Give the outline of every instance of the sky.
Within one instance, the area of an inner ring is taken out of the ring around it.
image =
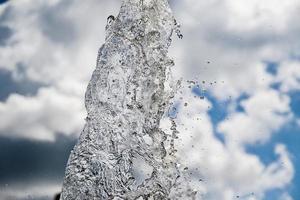
[[[175,79],[183,79],[182,87],[174,99],[177,108],[176,119],[180,133],[177,143],[178,153],[182,163],[187,166],[202,199],[209,200],[221,199],[268,200],[295,200],[300,199],[300,106],[300,25],[298,21],[300,17],[300,1],[294,0],[172,0],[170,3],[178,22],[182,25],[183,40],[174,37],[170,53],[176,64],[172,70]],[[104,32],[107,16],[117,14],[120,6],[120,0],[90,0],[86,1],[74,0],[54,0],[50,1],[38,0],[0,1],[0,199],[9,200],[37,199],[42,200],[52,199],[55,194],[60,191],[68,156],[83,127],[86,113],[84,106],[84,93],[96,63],[98,49],[104,42]],[[162,130],[169,131],[169,121],[165,118],[161,124]],[[186,83],[192,79],[196,84]]]

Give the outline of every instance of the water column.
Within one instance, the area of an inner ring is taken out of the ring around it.
[[[177,135],[175,130],[172,135],[165,134],[159,127],[161,120],[169,106],[170,99],[174,96],[174,89],[170,82],[170,68],[174,63],[167,55],[173,31],[182,38],[170,8],[167,0],[124,0],[118,16],[109,16],[106,28],[106,37],[105,44],[99,49],[96,68],[93,73],[85,94],[85,104],[87,112],[86,123],[78,141],[69,158],[66,170],[61,200],[145,199],[168,199],[177,184],[176,181],[180,176],[177,166],[178,165],[174,151],[174,139]]]

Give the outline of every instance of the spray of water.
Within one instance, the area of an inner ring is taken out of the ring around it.
[[[78,142],[71,153],[66,170],[61,200],[136,199],[182,199],[183,194],[192,198],[193,194],[187,194],[179,180],[181,176],[176,157],[176,149],[174,145],[177,136],[176,125],[172,120],[172,134],[167,134],[160,129],[160,121],[168,109],[170,101],[174,95],[174,85],[171,80],[170,69],[174,63],[167,55],[173,33],[182,38],[178,25],[169,7],[167,0],[123,0],[118,17],[109,16],[106,28],[106,41],[99,51],[97,61],[97,66],[88,85],[85,98],[85,103],[88,114],[85,125]]]

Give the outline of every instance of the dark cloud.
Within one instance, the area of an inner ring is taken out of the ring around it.
[[[66,9],[70,7],[70,3],[73,1],[66,0],[68,1],[63,1],[52,7],[44,7],[44,10],[40,12],[39,22],[40,22],[41,29],[45,35],[49,37],[51,40],[55,42],[68,44],[75,40],[76,36],[76,32],[75,27],[71,19],[67,19],[65,15]]]
[[[0,46],[4,46],[5,45],[7,40],[9,39],[12,34],[12,30],[9,28],[5,26],[0,26]]]
[[[3,11],[0,16],[0,23],[2,23],[10,19],[11,16],[12,18],[13,14],[13,10],[11,6],[7,6]],[[0,5],[1,7],[1,3]]]
[[[16,139],[11,139],[0,137],[0,181],[0,185],[4,186],[6,184],[17,184],[15,183],[24,184],[36,181],[49,181],[60,182],[62,181],[66,164],[69,154],[75,143],[75,139],[69,138],[60,134],[53,143],[49,142],[41,142],[24,140]]]
[[[4,101],[8,98],[11,93],[17,93],[26,96],[31,96],[36,95],[38,90],[42,85],[38,83],[26,80],[15,81],[13,78],[13,75],[9,72],[2,70],[0,70],[0,86],[1,84],[0,91],[0,101]]]

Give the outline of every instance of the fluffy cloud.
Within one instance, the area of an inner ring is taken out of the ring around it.
[[[218,131],[225,134],[226,138],[228,142],[234,142],[238,141],[242,144],[254,144],[257,142],[264,142],[269,139],[271,134],[279,130],[283,124],[287,123],[289,119],[292,118],[289,105],[290,101],[288,96],[282,95],[277,91],[270,89],[268,90],[258,91],[252,96],[248,99],[241,102],[241,105],[245,112],[234,112],[228,116],[228,120],[221,122],[218,126]]]
[[[205,109],[213,107],[208,100],[197,100],[185,93],[185,102],[189,102],[188,106],[182,108],[178,115],[178,128],[181,134],[178,146],[181,146],[180,156],[193,174],[194,178],[203,180],[197,184],[198,189],[204,194],[204,199],[233,199],[238,196],[243,199],[263,199],[268,191],[275,189],[283,189],[289,185],[293,179],[294,169],[287,150],[284,145],[278,143],[273,152],[278,155],[278,159],[267,165],[262,162],[258,156],[247,152],[246,145],[253,145],[266,142],[285,124],[289,122],[294,117],[290,107],[290,98],[287,92],[299,89],[299,62],[297,52],[300,48],[299,40],[296,39],[300,32],[296,20],[299,15],[297,8],[300,4],[292,0],[287,1],[283,4],[279,1],[256,1],[240,2],[228,0],[224,1],[215,0],[207,1],[186,0],[179,2],[175,8],[183,26],[185,41],[176,43],[181,46],[180,51],[174,47],[171,51],[180,67],[174,70],[178,76],[183,76],[200,82],[205,81],[201,86],[221,102],[229,102],[227,117],[216,125],[212,124],[210,117]],[[276,74],[268,73],[268,62],[279,63]],[[278,199],[292,199],[287,192]],[[224,143],[219,140],[216,134],[224,134]],[[279,84],[279,91],[273,88],[273,84]],[[240,102],[239,98],[245,99]]]
[[[1,20],[1,26],[6,27],[11,30],[11,34],[0,49],[0,70],[10,71],[17,85],[20,80],[32,81],[44,86],[39,89],[36,96],[24,96],[17,94],[11,94],[6,101],[0,103],[1,120],[0,125],[0,134],[10,137],[18,137],[39,140],[54,140],[57,133],[70,134],[79,134],[84,122],[84,92],[96,63],[97,52],[104,38],[104,29],[107,15],[115,13],[119,6],[117,1],[93,1],[83,4],[78,1],[37,1],[33,2],[28,1],[15,1],[2,5],[0,10]]]
[[[209,82],[217,81],[217,84],[211,89],[215,96],[223,99],[229,96],[236,98],[242,93],[253,93],[262,88],[266,87],[271,80],[270,75],[263,70],[266,61],[280,62],[290,60],[291,56],[297,58],[300,47],[298,37],[300,30],[297,21],[300,15],[297,9],[299,2],[292,0],[288,0],[283,3],[279,1],[253,1],[241,2],[230,0],[223,1],[219,0],[203,1],[191,0],[179,1],[174,8],[179,20],[182,24],[182,29],[185,37],[184,41],[179,43],[182,47],[178,52],[177,48],[172,49],[172,53],[179,65],[178,74],[183,75],[186,77],[195,78]]]
[[[80,101],[80,97],[63,92],[53,88],[41,88],[35,97],[27,97],[16,94],[11,94],[5,103],[0,103],[0,131],[6,136],[11,137],[32,139],[39,140],[54,140],[56,132],[57,133],[71,134],[80,132],[83,126],[83,117],[85,113],[83,109],[82,102]]]
[[[266,191],[277,189],[284,189],[292,180],[294,173],[294,168],[287,150],[285,146],[281,144],[277,144],[273,152],[278,156],[278,160],[275,160],[271,163],[266,165],[255,155],[248,153],[245,149],[244,143],[249,142],[247,137],[252,137],[258,139],[265,139],[274,127],[270,126],[270,123],[263,121],[264,116],[256,116],[257,118],[261,117],[263,119],[256,119],[262,124],[266,123],[265,128],[268,132],[259,134],[251,133],[247,135],[243,132],[248,129],[255,131],[251,126],[240,128],[242,122],[235,124],[230,122],[230,130],[227,130],[228,134],[241,134],[233,138],[230,137],[223,143],[216,137],[208,111],[213,108],[208,100],[202,100],[198,97],[191,94],[189,90],[184,93],[183,102],[188,102],[188,106],[182,106],[178,112],[176,120],[180,134],[177,142],[178,154],[182,164],[182,168],[188,167],[189,178],[194,188],[199,191],[198,195],[199,199],[220,199],[229,200],[234,199],[238,196],[242,199],[264,199]],[[252,106],[260,106],[262,102],[258,101],[256,98],[263,98],[264,95],[268,98],[273,95],[275,96],[274,104],[277,104],[276,94],[267,94],[269,93],[251,98],[244,103],[246,110]],[[270,105],[267,113],[277,110],[278,112],[285,111],[285,104],[277,106]],[[165,131],[169,131],[167,121],[164,121],[162,127]],[[277,129],[280,123],[275,125]],[[255,127],[255,122],[251,125]],[[276,122],[276,116],[272,116],[274,117]]]
[[[281,63],[278,69],[276,80],[277,82],[281,83],[280,88],[281,91],[286,92],[298,90],[300,90],[300,63],[296,61],[286,61],[282,63]]]
[[[33,5],[32,1],[14,1],[5,5],[6,9],[3,9],[2,13],[3,19],[2,24],[10,28],[13,32],[6,45],[0,48],[1,54],[1,68],[16,73],[20,72],[25,78],[45,83],[54,84],[58,83],[63,79],[67,78],[79,81],[87,82],[94,67],[96,62],[97,51],[103,41],[104,36],[103,34],[107,16],[113,12],[110,8],[118,7],[116,1],[105,2],[101,1],[92,1],[84,5],[78,1],[36,1]]]

